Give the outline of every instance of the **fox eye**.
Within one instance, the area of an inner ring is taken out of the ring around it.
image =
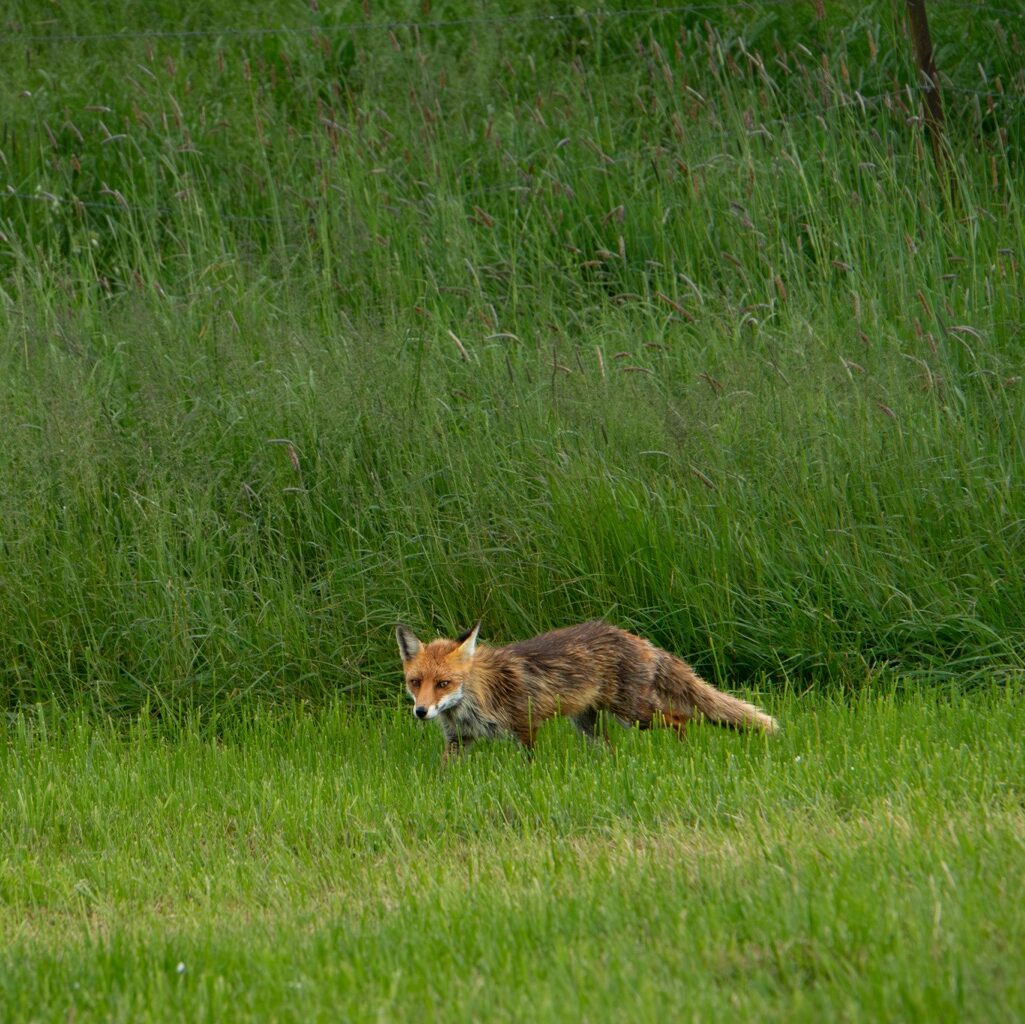
[[[409,684],[412,689],[417,689],[420,687],[421,681],[419,678],[409,680]]]
[[[436,686],[439,689],[445,689],[450,685],[450,681],[445,679],[437,681]]]

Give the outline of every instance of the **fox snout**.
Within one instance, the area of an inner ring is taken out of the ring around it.
[[[462,700],[462,689],[454,693],[448,694],[435,703],[430,705],[417,702],[412,710],[418,720],[427,720],[436,718],[441,712],[453,707]]]

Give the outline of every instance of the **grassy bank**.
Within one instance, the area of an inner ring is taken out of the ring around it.
[[[810,696],[775,702],[785,730],[772,741],[695,727],[684,745],[668,734],[617,731],[614,755],[586,743],[563,723],[545,729],[533,762],[510,743],[485,744],[439,774],[440,737],[401,710],[260,713],[221,731],[184,724],[172,735],[142,723],[127,730],[20,715],[0,756],[0,841],[0,999],[11,1019],[55,1021],[482,1019],[710,1020],[1011,1019],[1025,1012],[1015,958],[1025,939],[1022,794],[1021,693],[941,699],[932,691],[838,702]]]
[[[151,9],[64,2],[43,18],[33,4],[14,7],[4,28],[0,294],[0,699],[9,707],[52,699],[109,713],[230,707],[249,700],[387,691],[394,677],[393,621],[449,633],[483,615],[485,637],[503,641],[597,614],[646,633],[722,683],[772,679],[850,687],[889,673],[944,682],[1003,679],[1022,671],[1023,529],[1021,90],[1014,19],[936,7],[934,27],[948,101],[954,204],[928,158],[907,39],[890,3],[834,5],[817,21],[811,5],[708,5],[670,12],[571,14],[546,22],[513,5],[499,23],[466,23],[455,7],[294,10],[291,5],[238,6],[229,25],[198,4]]]

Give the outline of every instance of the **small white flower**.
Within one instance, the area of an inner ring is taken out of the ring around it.
[[[178,962],[176,967],[176,971],[179,975],[184,973],[186,969],[186,966],[184,962]]]
[[[802,759],[801,755],[797,755],[795,758],[795,763],[800,763]]]

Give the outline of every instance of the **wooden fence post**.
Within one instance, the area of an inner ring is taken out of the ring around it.
[[[937,169],[942,178],[947,179],[947,171],[943,140],[944,117],[937,70],[935,64],[925,5],[925,0],[906,0],[906,6],[914,49],[920,74],[918,83],[923,90],[926,114],[925,120]]]

